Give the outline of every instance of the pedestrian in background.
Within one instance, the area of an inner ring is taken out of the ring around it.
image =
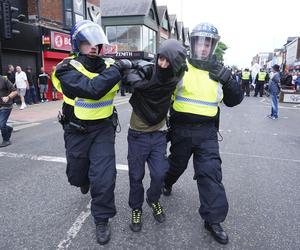
[[[38,77],[38,84],[40,92],[41,100],[41,102],[46,102],[48,101],[47,97],[48,87],[48,79],[50,79],[49,75],[45,72],[44,67],[41,67],[39,76]]]
[[[53,84],[52,80],[50,80],[51,84],[52,92],[52,101],[54,101],[58,100],[57,95],[57,91]],[[55,73],[56,68],[55,64],[52,68],[51,76],[53,73],[54,71]]]
[[[13,84],[15,84],[15,74],[14,70],[15,70],[13,65],[8,65],[8,70],[6,75],[9,81]]]
[[[18,93],[18,94],[20,97],[21,103],[20,110],[22,110],[27,107],[26,103],[25,102],[25,98],[26,90],[29,89],[28,81],[27,78],[26,74],[22,69],[20,66],[16,66],[16,68],[15,81]]]
[[[269,90],[271,97],[271,105],[272,103],[271,114],[267,116],[273,120],[278,118],[278,97],[277,97],[280,92],[280,76],[279,72],[280,68],[279,65],[275,64],[272,68],[273,73],[272,77],[269,82]]]
[[[26,71],[27,80],[28,80],[29,89],[26,90],[25,101],[26,103],[30,105],[32,104],[36,104],[37,100],[36,99],[36,94],[34,81],[34,77],[32,73],[32,68],[31,66],[27,66]]]
[[[0,145],[0,147],[5,147],[11,144],[10,137],[11,139],[11,134],[13,130],[14,129],[6,124],[12,109],[13,99],[17,94],[17,91],[13,84],[9,81],[7,77],[4,77],[0,75],[0,125],[1,133],[3,141]]]

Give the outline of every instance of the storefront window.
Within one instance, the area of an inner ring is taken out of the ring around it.
[[[108,40],[110,44],[118,46],[118,51],[143,51],[151,53],[156,53],[156,32],[152,30],[145,26],[107,26],[106,29],[106,33]]]
[[[109,43],[118,45],[118,51],[136,51],[141,50],[141,26],[108,26],[110,27],[106,27],[106,33]]]

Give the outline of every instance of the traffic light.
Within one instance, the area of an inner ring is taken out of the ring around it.
[[[11,6],[10,2],[6,1],[2,2],[1,3],[1,11],[3,30],[3,37],[6,39],[11,39],[13,33],[20,33],[20,31],[18,30],[13,29],[13,24],[19,21],[17,20],[19,19],[13,18],[13,15],[14,13],[19,11],[19,9],[15,7]]]

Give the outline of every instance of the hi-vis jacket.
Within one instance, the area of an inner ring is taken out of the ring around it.
[[[57,90],[63,94],[64,103],[74,107],[74,113],[77,118],[81,120],[95,120],[107,118],[113,114],[113,99],[116,93],[119,88],[118,83],[121,78],[119,71],[114,67],[110,67],[110,63],[106,63],[106,68],[100,73],[93,73],[87,70],[82,63],[78,61],[73,56],[65,59],[57,66],[57,70],[52,73],[52,80],[53,84]],[[68,69],[63,70],[63,66]]]
[[[266,80],[267,73],[265,72],[259,72],[258,75],[258,81],[265,82],[263,81],[267,81]]]
[[[212,117],[216,116],[218,109],[219,104],[223,98],[223,92],[221,84],[209,78],[209,72],[202,70],[196,68],[190,64],[188,64],[188,72],[186,72],[182,80],[178,84],[174,94],[174,98],[173,109],[178,112],[190,113],[203,116]]]
[[[243,71],[242,74],[242,80],[250,80],[250,72],[248,71]]]

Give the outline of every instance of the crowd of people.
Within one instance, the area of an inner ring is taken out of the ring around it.
[[[22,70],[21,66],[14,67],[13,65],[8,65],[8,69],[6,75],[7,79],[17,88],[18,97],[14,99],[14,104],[20,104],[20,110],[24,109],[29,105],[46,102],[50,101],[47,97],[48,91],[48,82],[50,82],[50,87],[52,82],[51,82],[49,74],[46,73],[44,67],[40,67],[40,71],[36,76],[32,71],[32,66],[27,66],[25,71]],[[56,89],[52,86],[52,96],[51,100],[54,101],[58,100],[57,97],[57,93]],[[52,70],[52,72],[55,68],[55,65]]]

